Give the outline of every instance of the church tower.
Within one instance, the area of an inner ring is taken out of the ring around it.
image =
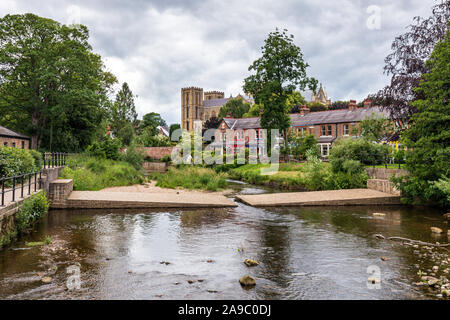
[[[194,128],[194,120],[201,120],[203,117],[203,88],[194,87],[181,88],[181,127],[186,130],[192,132]]]
[[[317,94],[314,94],[313,92],[311,102],[317,102],[322,104],[328,107],[330,104],[331,106],[331,99],[328,99],[327,93],[325,89],[325,88],[322,87],[322,82],[318,91]]]

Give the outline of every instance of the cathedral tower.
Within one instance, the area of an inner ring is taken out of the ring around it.
[[[181,88],[181,125],[182,129],[189,131],[193,131],[194,127],[194,121],[198,120],[203,118],[203,89],[195,87],[190,87],[186,88]]]

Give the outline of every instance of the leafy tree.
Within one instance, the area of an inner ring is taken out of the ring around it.
[[[250,108],[249,111],[242,116],[244,118],[255,117],[259,117],[261,114],[263,110],[263,105],[254,103]]]
[[[237,118],[242,118],[243,115],[248,112],[250,108],[250,104],[246,102],[241,98],[233,98],[235,99],[231,99],[222,107],[221,108],[218,117],[219,118],[226,118],[230,113],[232,117]]]
[[[327,110],[327,107],[324,105],[318,102],[310,102],[312,103],[308,103],[308,107],[310,108],[310,112],[324,111]]]
[[[446,38],[438,43],[426,65],[430,72],[423,75],[423,79],[415,90],[422,98],[412,102],[412,106],[418,110],[411,118],[409,129],[405,130],[401,137],[411,151],[406,155],[406,167],[410,174],[403,182],[400,178],[397,181],[407,202],[429,202],[443,206],[449,206],[448,195],[443,186],[450,176],[449,160],[450,156],[450,106],[449,102],[450,94],[450,51],[449,32]]]
[[[297,91],[293,91],[288,97],[286,101],[286,105],[289,110],[289,113],[298,113],[300,110],[300,106],[308,104],[305,98]]]
[[[291,151],[292,155],[296,156],[297,158],[306,159],[307,154],[308,150],[314,150],[309,152],[316,156],[320,156],[319,149],[317,146],[317,140],[314,135],[306,134],[308,135],[292,135],[290,141]]]
[[[166,123],[159,113],[152,112],[144,115],[143,119],[141,123],[140,128],[141,130],[144,129],[153,135],[157,135],[158,131],[157,127],[160,126],[166,126]]]
[[[100,122],[103,115],[103,109],[112,85],[116,80],[114,76],[105,71],[100,56],[94,54],[88,42],[89,36],[88,30],[84,25],[66,26],[55,21],[30,14],[8,15],[0,19],[0,106],[2,113],[0,120],[10,122],[16,130],[31,136],[32,148],[44,147],[51,148],[55,137],[58,141],[57,146],[72,151],[83,150],[92,140],[96,125]]]
[[[365,139],[339,138],[334,144],[330,151],[330,156],[329,158],[331,162],[335,161],[335,167],[339,168],[345,160],[355,160],[367,165],[378,164],[382,164],[386,161],[389,149],[387,145],[377,144]]]
[[[348,109],[349,103],[349,101],[343,101],[337,100],[339,101],[335,101],[330,105],[328,109],[331,110]]]
[[[215,117],[212,117],[206,121],[204,127],[206,129],[217,129],[220,123],[220,122],[219,118]]]
[[[366,139],[370,141],[379,141],[388,133],[392,132],[393,127],[392,126],[392,122],[383,116],[373,114],[369,117],[367,117],[361,121],[360,127],[361,131],[361,136]]]
[[[440,40],[444,39],[448,28],[448,24],[450,20],[450,1],[441,1],[443,2],[432,7],[432,16],[427,18],[415,17],[414,22],[406,33],[395,38],[391,47],[393,52],[385,58],[385,62],[384,73],[391,76],[390,84],[376,94],[369,96],[376,104],[386,106],[394,119],[400,119],[406,122],[414,113],[418,111],[416,106],[411,102],[417,99],[423,99],[422,92],[412,89],[418,86],[422,75],[430,71],[429,66],[425,62],[430,56],[436,43]]]
[[[179,124],[171,124],[169,128],[169,136],[172,137],[172,133],[176,130],[181,128],[181,125]]]
[[[303,91],[309,83],[310,86],[312,82],[306,75],[306,69],[308,65],[304,60],[300,47],[294,44],[293,35],[288,35],[287,30],[279,31],[277,28],[275,32],[270,32],[262,49],[262,56],[255,61],[249,68],[249,71],[254,71],[254,73],[245,79],[243,89],[254,97],[256,103],[265,105],[264,111],[261,116],[261,124],[264,129],[276,129],[281,130],[285,143],[285,148],[287,151],[287,130],[290,124],[289,111],[287,107],[286,102],[289,96],[297,88]],[[269,149],[269,153],[271,149],[270,144],[270,139],[268,139]]]
[[[130,132],[132,136],[134,135],[134,128],[137,127],[137,114],[134,101],[134,96],[127,83],[125,81],[117,94],[114,104],[112,105],[110,117],[111,119],[111,129],[116,137],[122,140],[125,146],[131,141]],[[130,126],[133,130],[130,131]]]

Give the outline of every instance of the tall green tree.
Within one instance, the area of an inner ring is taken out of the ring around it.
[[[233,98],[235,99],[230,99],[220,110],[218,117],[219,119],[222,118],[226,118],[230,113],[232,117],[237,118],[242,118],[243,115],[248,112],[250,108],[250,104],[246,102],[241,98]]]
[[[252,94],[256,103],[264,105],[264,110],[261,116],[261,124],[264,129],[277,129],[281,131],[285,142],[285,150],[287,150],[287,130],[290,125],[289,111],[286,102],[289,96],[295,89],[304,90],[306,86],[315,83],[311,79],[307,78],[306,71],[308,64],[304,61],[301,49],[294,42],[293,35],[288,35],[286,30],[280,31],[277,29],[269,34],[262,49],[262,56],[255,61],[248,69],[254,73],[245,79],[243,88],[245,92]],[[268,142],[270,145],[270,138]]]
[[[113,132],[117,135],[121,129],[127,126],[137,126],[137,114],[134,99],[134,95],[129,86],[125,81],[117,94],[116,98],[111,110],[111,128]]]
[[[65,150],[77,151],[90,144],[97,124],[101,121],[105,104],[112,85],[116,80],[114,76],[106,71],[99,55],[94,54],[88,42],[89,38],[89,31],[84,25],[70,26],[63,25],[53,20],[40,17],[33,14],[7,15],[0,19],[0,108],[5,112],[0,119],[4,119],[14,125],[14,129],[31,136],[32,148],[42,147],[52,149],[54,137],[58,138],[58,146]],[[20,117],[20,122],[14,123],[14,119]]]
[[[406,156],[406,167],[410,174],[404,181],[398,180],[402,193],[408,202],[429,202],[443,206],[449,206],[448,186],[450,174],[449,160],[450,156],[450,50],[449,31],[447,36],[437,44],[426,66],[431,72],[424,74],[419,86],[414,89],[423,98],[412,102],[413,107],[417,108],[418,112],[411,116],[410,127],[400,136],[411,150]]]
[[[144,115],[140,127],[141,130],[146,130],[152,134],[153,136],[158,134],[158,130],[157,127],[160,126],[166,126],[166,122],[161,116],[159,113],[151,112]]]

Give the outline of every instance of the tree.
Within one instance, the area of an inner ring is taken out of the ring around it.
[[[232,117],[237,118],[242,118],[243,115],[248,112],[250,108],[250,104],[246,102],[241,98],[235,98],[228,100],[228,101],[223,107],[222,106],[219,113],[218,118],[223,118],[227,117],[230,113]]]
[[[265,107],[261,116],[261,124],[264,129],[279,129],[284,137],[285,147],[287,151],[287,130],[290,125],[289,111],[286,105],[286,102],[290,94],[297,88],[301,90],[305,89],[307,85],[312,83],[311,79],[307,79],[306,72],[308,64],[304,62],[303,55],[300,48],[293,43],[293,35],[288,35],[286,30],[281,31],[277,30],[270,33],[262,49],[262,56],[255,61],[248,69],[255,73],[245,79],[243,88],[245,92],[252,94],[256,103],[265,105]],[[270,153],[270,139],[267,139],[269,145],[268,149]]]
[[[339,101],[335,101],[330,105],[328,109],[331,110],[348,109],[349,103],[349,101],[343,101],[337,100]]]
[[[377,142],[381,140],[385,135],[392,132],[392,122],[385,117],[377,115],[373,113],[370,117],[367,117],[361,121],[360,127],[361,131],[361,136],[366,139],[370,141]]]
[[[166,126],[166,122],[161,116],[159,113],[151,112],[146,114],[145,114],[141,123],[140,127],[141,131],[143,129],[147,130],[153,135],[157,135],[158,131],[157,127],[160,126]]]
[[[100,56],[94,54],[88,42],[89,36],[88,30],[84,25],[66,26],[55,21],[30,14],[8,15],[0,19],[0,106],[5,113],[0,117],[14,124],[14,118],[21,118],[20,122],[15,123],[14,129],[31,136],[32,149],[44,146],[51,149],[54,137],[58,138],[58,145],[68,151],[82,150],[91,142],[96,126],[103,116],[103,108],[112,85],[116,80],[113,75],[105,71]],[[44,136],[49,138],[42,144]]]
[[[409,30],[404,34],[396,37],[391,46],[393,52],[385,58],[385,62],[384,73],[391,76],[390,84],[376,94],[368,96],[377,104],[385,106],[393,119],[399,119],[405,122],[418,110],[411,102],[417,99],[423,99],[420,92],[412,89],[417,87],[423,74],[429,72],[429,68],[425,62],[430,56],[436,43],[444,38],[448,29],[448,23],[450,19],[450,1],[445,1],[432,7],[432,16],[426,19],[419,17],[414,17],[414,24],[409,26]]]
[[[176,130],[181,128],[181,125],[179,124],[171,124],[169,128],[169,138],[173,137],[172,136],[172,133]]]
[[[426,68],[431,72],[424,74],[419,86],[415,90],[422,98],[411,103],[419,111],[411,117],[410,126],[400,137],[412,151],[407,152],[406,161],[406,167],[410,174],[404,181],[398,178],[397,182],[407,202],[430,202],[444,207],[449,205],[448,196],[443,186],[450,176],[450,168],[449,164],[450,152],[450,76],[449,68],[450,64],[450,51],[449,32],[445,39],[437,44],[430,58],[426,64]]]
[[[134,96],[131,90],[125,81],[117,94],[115,101],[111,109],[111,128],[115,135],[119,137],[119,131],[126,126],[131,125],[133,128],[137,126],[137,114],[134,101]]]
[[[218,128],[220,123],[220,119],[216,117],[213,117],[209,119],[205,122],[204,128],[207,129],[216,129]]]
[[[306,159],[306,155],[308,150],[313,150],[318,158],[320,155],[319,149],[317,145],[317,140],[314,135],[308,134],[306,135],[292,135],[290,140],[291,150],[292,155],[293,155],[299,158]]]
[[[319,102],[312,102],[307,104],[310,109],[310,112],[324,111],[327,110],[327,107],[323,104]]]
[[[255,117],[259,117],[261,114],[263,110],[263,105],[254,103],[250,108],[249,111],[242,116],[244,118]]]
[[[296,113],[300,112],[300,106],[308,104],[305,98],[297,91],[293,91],[288,97],[286,101],[286,105],[289,110],[289,113]]]

